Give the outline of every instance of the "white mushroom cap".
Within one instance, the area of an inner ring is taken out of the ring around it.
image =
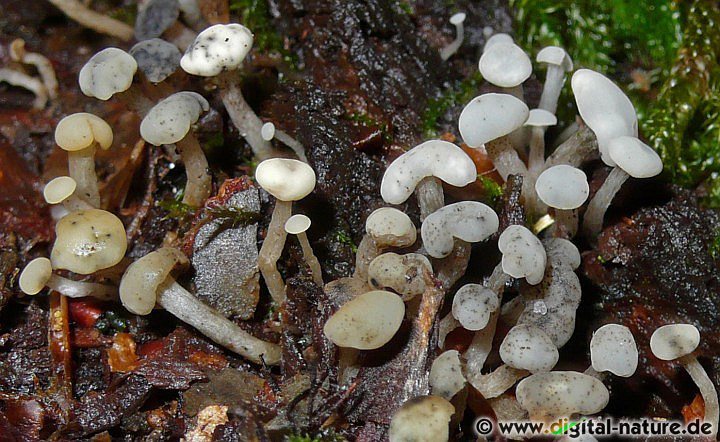
[[[660,157],[652,148],[641,141],[637,138],[628,136],[620,136],[609,141],[608,146],[608,153],[613,162],[631,176],[635,178],[647,178],[655,176],[661,173],[663,169],[662,161]]]
[[[76,273],[86,275],[118,264],[124,256],[127,248],[126,232],[121,220],[111,213],[97,208],[73,212],[62,218],[56,225],[56,239],[51,254],[52,267],[58,269],[66,269]]]
[[[27,264],[20,275],[18,282],[20,289],[25,293],[29,295],[35,295],[41,291],[49,280],[52,274],[52,268],[51,261],[47,258],[41,257],[33,260]]]
[[[56,204],[60,203],[72,195],[76,188],[77,184],[75,180],[68,176],[61,176],[55,178],[46,184],[43,190],[44,199],[49,204]]]
[[[290,234],[295,234],[295,235],[306,232],[309,228],[311,224],[310,218],[305,215],[301,214],[297,214],[290,217],[286,222],[284,226],[286,232]]]
[[[67,151],[78,151],[87,148],[96,142],[102,149],[107,149],[112,145],[113,137],[113,133],[111,127],[101,118],[89,113],[76,113],[67,116],[60,120],[57,125],[55,131],[55,141],[58,146]]]
[[[191,127],[198,119],[201,113],[209,110],[209,104],[205,98],[194,92],[182,91],[169,96],[154,106],[143,119],[140,126],[140,132],[143,139],[153,145],[174,144],[185,138]]]
[[[650,345],[652,353],[658,358],[662,360],[673,360],[692,353],[698,346],[700,341],[700,334],[698,330],[694,325],[688,324],[670,324],[659,328],[651,335]]]
[[[591,415],[600,411],[609,403],[609,392],[603,383],[595,377],[572,371],[553,371],[533,374],[519,382],[516,389],[516,397],[521,406],[529,412],[531,418],[543,418],[568,417],[573,414]]]
[[[146,40],[155,37],[159,37],[177,21],[180,15],[180,6],[178,0],[145,0],[139,4],[134,28],[136,40]]]
[[[472,201],[464,201],[445,206],[427,216],[421,227],[421,236],[423,240],[423,244],[429,255],[435,258],[443,258],[452,252],[455,238],[471,243],[483,241],[496,232],[499,226],[499,220],[496,213],[489,207],[483,203]]]
[[[544,276],[546,263],[546,252],[540,240],[528,229],[523,226],[517,225],[511,225],[505,229],[498,239],[498,247],[503,254],[502,261],[502,268],[505,273],[515,278],[526,278],[528,283],[534,285],[539,283]]]
[[[116,93],[122,92],[130,88],[134,76],[138,66],[134,58],[126,52],[120,49],[111,47],[103,50],[94,55],[83,67],[79,74],[78,79],[81,90],[86,96],[93,97],[104,101],[109,99]]]
[[[497,86],[508,88],[518,86],[528,79],[532,72],[532,64],[530,58],[520,47],[513,43],[509,42],[495,42],[486,46],[483,53],[479,61],[479,69],[483,77],[489,82]]]
[[[573,63],[570,57],[563,48],[555,46],[549,46],[544,48],[537,54],[536,59],[537,63],[545,63],[563,67],[564,70],[568,72],[573,70]]]
[[[557,124],[557,117],[551,112],[544,109],[531,109],[529,113],[528,117],[523,126],[538,127],[544,127],[553,126]]]
[[[407,200],[413,192],[418,183],[425,177],[434,176],[453,186],[461,187],[474,182],[477,178],[477,170],[471,158],[459,147],[452,143],[440,140],[429,140],[415,147],[394,160],[387,168],[383,177],[380,190],[382,198],[389,204],[400,204]]]
[[[399,296],[387,291],[378,290],[368,292],[358,296],[346,303],[335,313],[329,318],[324,327],[324,332],[327,338],[338,346],[367,350],[377,349],[389,342],[399,329],[405,314],[405,304]]]
[[[139,68],[150,82],[157,83],[162,82],[179,68],[180,64],[181,53],[175,45],[159,38],[154,38],[142,41],[133,46],[128,53],[135,59]]]
[[[261,187],[277,199],[283,201],[296,201],[305,197],[313,191],[316,183],[316,176],[314,170],[307,164],[299,160],[280,158],[272,158],[261,162],[257,167],[255,173],[256,180]]]
[[[379,289],[390,288],[402,295],[405,301],[411,299],[415,296],[421,294],[425,291],[426,287],[424,279],[424,271],[433,271],[430,261],[423,255],[415,253],[410,253],[402,255],[390,252],[379,255],[369,263],[367,272],[369,285]]]
[[[514,44],[514,39],[509,34],[503,33],[497,33],[488,38],[484,46],[483,51],[486,51],[492,46],[499,43],[506,43]]]
[[[536,181],[535,188],[539,198],[548,206],[558,209],[566,210],[575,209],[581,206],[587,199],[589,195],[589,186],[586,174],[580,169],[567,165],[557,165],[543,171]]]
[[[158,286],[163,283],[176,265],[188,263],[188,259],[182,252],[175,248],[163,247],[146,255],[132,263],[126,270],[120,282],[119,290],[121,302],[126,309],[132,313],[140,315],[148,315],[154,308],[156,303]]]
[[[496,293],[492,290],[480,284],[466,284],[458,290],[454,297],[452,307],[452,315],[465,329],[473,331],[481,330],[486,327],[489,321],[491,314],[499,308],[500,302]]]
[[[456,26],[463,23],[466,19],[466,13],[462,12],[459,12],[451,16],[450,20],[449,20],[452,25]]]
[[[263,140],[268,141],[272,140],[274,138],[275,134],[275,126],[272,122],[268,122],[263,124],[261,128],[261,136]]]
[[[429,374],[429,382],[432,394],[450,400],[464,387],[466,381],[462,371],[462,367],[458,350],[448,350],[439,355],[433,362]]]
[[[527,324],[518,324],[511,329],[505,337],[500,347],[499,351],[501,359],[509,366],[519,369],[527,370],[534,373],[551,370],[556,364],[559,358],[558,350],[550,338],[545,332],[538,328]]]
[[[253,44],[253,33],[247,28],[239,24],[234,23],[230,24],[216,24],[199,33],[191,46],[187,49],[180,62],[183,70],[191,74],[201,76],[215,76],[226,70],[233,70],[239,67],[249,52]]]
[[[446,442],[449,438],[449,423],[452,416],[455,412],[454,406],[447,400],[437,396],[420,396],[409,400],[400,407],[393,416],[389,428],[389,442]]]
[[[384,207],[375,210],[367,217],[365,226],[367,234],[380,246],[385,246],[406,247],[415,243],[417,234],[417,229],[408,215],[397,209],[390,207]]]
[[[477,148],[488,142],[509,134],[522,126],[528,118],[529,110],[526,104],[517,98],[508,94],[488,93],[476,97],[467,104],[461,113],[459,119],[459,131],[464,141],[468,146]]]
[[[580,69],[572,75],[571,85],[580,115],[587,125],[596,135],[602,160],[610,166],[616,165],[609,156],[607,150],[609,140],[621,136],[638,136],[638,125],[636,112],[630,100],[615,83],[601,74],[587,69]]]
[[[638,362],[638,350],[633,336],[631,332],[627,327],[617,324],[607,324],[596,330],[592,337],[590,344],[591,363],[594,370],[598,372],[608,371],[618,376],[625,377],[629,377],[633,375],[637,368]]]
[[[577,269],[581,263],[581,256],[577,247],[569,240],[562,238],[549,238],[542,241],[546,250],[547,260],[554,264],[562,264],[570,266],[572,270]]]

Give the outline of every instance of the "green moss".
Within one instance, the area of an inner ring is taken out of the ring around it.
[[[287,65],[294,69],[297,67],[297,61],[294,56],[285,47],[283,39],[272,22],[267,0],[230,0],[229,6],[231,13],[238,15],[239,22],[250,29],[254,33],[255,39],[255,47],[263,52],[277,52],[282,56]]]
[[[478,175],[478,179],[481,183],[485,191],[486,198],[487,198],[486,202],[490,203],[490,205],[495,206],[500,199],[502,198],[503,194],[503,187],[494,180],[482,175]]]
[[[182,202],[182,194],[178,194],[178,199],[170,199],[162,201],[157,202],[157,206],[166,211],[168,213],[164,218],[170,219],[174,219],[181,220],[186,218],[194,213],[194,208]]]
[[[714,259],[720,259],[720,229],[718,229],[714,238],[709,247],[709,251],[711,255]]]
[[[482,82],[482,77],[478,71],[475,74],[453,85],[441,93],[440,96],[429,101],[422,118],[422,131],[423,135],[426,139],[435,138],[439,135],[439,120],[451,108],[459,105],[463,105],[479,94],[479,89]]]
[[[392,143],[393,137],[390,131],[387,123],[378,121],[372,118],[369,114],[365,113],[353,113],[346,116],[347,119],[353,122],[357,125],[367,127],[373,129],[379,129],[382,133],[384,139],[388,144]]]
[[[336,240],[341,243],[348,245],[351,249],[353,253],[357,253],[357,246],[352,239],[352,237],[346,231],[342,230],[338,230],[335,236]]]
[[[210,214],[215,218],[222,218],[229,219],[234,227],[258,222],[261,218],[260,213],[248,211],[232,207],[217,207],[210,209]]]

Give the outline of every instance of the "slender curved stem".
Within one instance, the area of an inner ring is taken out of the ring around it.
[[[134,31],[132,27],[120,21],[96,12],[88,8],[77,0],[48,0],[70,18],[76,21],[83,26],[91,29],[103,34],[110,35],[125,41],[131,40],[134,35]]]
[[[615,167],[608,176],[605,181],[589,203],[584,216],[583,225],[583,232],[588,238],[593,239],[602,231],[603,220],[606,212],[612,200],[623,184],[630,176],[619,167]]]
[[[48,288],[58,292],[65,296],[73,298],[92,297],[105,301],[118,300],[118,287],[95,283],[79,281],[75,281],[53,274],[46,284]]]
[[[76,181],[77,185],[75,193],[89,204],[96,208],[100,207],[100,197],[94,159],[96,147],[95,142],[92,145],[84,149],[77,151],[68,152],[68,165],[69,175]]]
[[[720,416],[720,407],[717,390],[705,370],[694,355],[688,355],[681,358],[680,361],[699,389],[704,402],[705,413],[704,418],[704,422],[712,424],[712,433],[717,435]]]
[[[274,138],[281,142],[292,149],[295,153],[300,161],[308,163],[308,159],[307,159],[304,146],[302,144],[285,132],[279,129],[275,130]]]
[[[292,202],[286,201],[276,200],[270,223],[267,230],[267,234],[259,253],[258,265],[270,293],[275,302],[279,305],[285,300],[285,285],[281,275],[277,268],[277,262],[281,255],[288,235],[283,227],[292,214]]]
[[[200,207],[210,195],[212,186],[211,177],[208,171],[208,162],[202,149],[194,135],[189,132],[183,139],[175,144],[185,165],[187,180],[183,198],[183,203],[196,207]]]
[[[538,108],[546,110],[554,114],[556,113],[559,98],[562,88],[564,82],[565,72],[564,68],[561,66],[549,64],[547,68],[546,77]]]
[[[593,132],[586,126],[582,126],[568,139],[558,146],[545,162],[544,170],[557,165],[566,164],[574,167],[578,167],[598,154],[597,140]]]
[[[379,256],[381,251],[377,244],[370,235],[366,234],[363,237],[357,249],[355,261],[355,269],[353,274],[353,278],[357,278],[363,281],[367,281],[369,264],[378,256]]]
[[[39,80],[33,77],[31,77],[21,72],[5,68],[0,68],[0,82],[5,82],[15,86],[21,87],[32,92],[36,97],[33,103],[33,108],[38,109],[42,109],[46,106],[48,99],[48,92],[44,84]]]
[[[448,59],[458,51],[462,44],[464,39],[464,27],[463,23],[459,23],[455,25],[456,31],[456,38],[448,45],[441,49],[440,54],[441,59],[444,61]]]
[[[315,284],[322,288],[324,284],[322,277],[322,271],[320,263],[314,253],[310,244],[306,233],[301,231],[297,236],[302,249],[304,258],[312,273],[312,276]]]

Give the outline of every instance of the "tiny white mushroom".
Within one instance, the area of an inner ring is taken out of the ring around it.
[[[487,51],[492,45],[499,43],[514,43],[514,39],[509,34],[505,33],[497,33],[490,36],[487,40],[483,48],[483,51]],[[492,32],[492,30],[489,31]]]
[[[368,217],[365,224],[367,234],[371,236],[376,243],[381,247],[393,246],[394,247],[408,247],[414,244],[416,240],[417,232],[415,226],[407,214],[397,209],[389,207],[382,207],[372,212]]]
[[[542,170],[545,162],[545,135],[546,127],[557,125],[557,117],[550,111],[543,109],[531,109],[528,118],[524,125],[532,129],[531,133],[528,160],[528,169],[531,175],[531,178],[536,179],[538,175]]]
[[[608,371],[617,376],[624,377],[629,377],[633,375],[637,368],[638,362],[638,350],[633,336],[631,332],[627,327],[617,324],[606,324],[595,331],[591,339],[590,345],[591,363],[592,367],[597,373]]]
[[[276,129],[275,126],[272,122],[268,122],[264,124],[263,125],[261,129],[261,135],[264,141],[270,141],[275,137],[275,133]]]
[[[437,396],[419,396],[404,403],[395,413],[392,417],[388,434],[390,442],[447,442],[449,438],[449,423],[452,416],[455,412],[454,406],[447,400]]]
[[[530,112],[526,104],[512,95],[493,93],[489,93],[475,97],[465,106],[460,115],[458,122],[459,131],[465,143],[470,147],[477,148],[491,141],[509,134],[522,126],[528,119]]]
[[[462,44],[464,39],[464,28],[463,24],[466,18],[466,14],[464,12],[460,12],[455,14],[450,18],[450,22],[456,29],[456,37],[453,42],[444,47],[440,52],[441,59],[446,60],[456,53]]]
[[[210,196],[212,181],[208,169],[208,163],[201,146],[192,132],[192,126],[199,118],[202,112],[209,110],[209,104],[205,98],[194,92],[183,91],[174,94],[161,101],[153,107],[143,119],[140,126],[140,132],[143,139],[151,144],[158,146],[165,144],[175,144],[185,165],[187,181],[183,198],[184,203],[193,206],[199,206]]]
[[[653,354],[661,360],[677,360],[681,363],[698,387],[704,402],[705,412],[704,421],[712,425],[712,433],[717,435],[720,416],[720,407],[717,390],[703,367],[692,353],[698,347],[700,340],[700,333],[694,325],[688,324],[670,324],[658,328],[652,335],[650,341],[650,347]]]
[[[547,169],[541,173],[535,184],[535,189],[540,200],[548,206],[555,209],[556,225],[561,226],[566,230],[569,237],[573,237],[577,231],[578,221],[575,209],[579,208],[587,199],[589,195],[589,186],[586,174],[581,170],[568,165],[558,165]]]
[[[61,176],[55,178],[46,184],[43,190],[44,199],[49,204],[53,205],[62,203],[65,208],[69,212],[94,208],[75,194],[77,184],[74,179],[68,176]]]
[[[32,52],[28,52],[25,48],[25,41],[22,39],[15,39],[10,45],[10,56],[14,61],[35,66],[47,91],[49,98],[53,99],[57,98],[58,90],[58,83],[54,69],[48,58],[41,54]]]
[[[471,243],[483,241],[496,232],[499,226],[499,220],[496,213],[489,207],[483,203],[472,201],[464,201],[445,206],[429,215],[423,222],[421,229],[423,244],[429,255],[435,258],[442,258],[449,255],[453,250],[455,238]]]
[[[594,377],[571,371],[555,371],[534,374],[520,381],[516,389],[516,397],[521,406],[527,410],[533,420],[547,420],[579,414],[588,415],[596,413],[605,408],[609,401],[609,392],[603,383]]]
[[[51,260],[44,258],[36,258],[26,265],[19,277],[18,284],[21,290],[28,295],[34,295],[38,293],[45,287],[47,287],[64,295],[64,296],[76,298],[81,297],[94,297],[104,301],[117,299],[118,291],[116,287],[100,284],[88,282],[76,281],[53,274]]]
[[[498,247],[503,254],[502,261],[502,267],[504,272],[515,278],[525,278],[528,283],[534,285],[541,282],[545,272],[546,260],[546,252],[540,240],[529,230],[523,226],[515,225],[511,225],[505,229],[498,239]]]
[[[487,326],[491,316],[500,307],[500,301],[497,294],[488,288],[478,284],[466,284],[457,291],[453,300],[452,309],[452,315],[465,329],[473,331],[481,330]]]
[[[286,222],[284,226],[286,233],[296,235],[300,244],[306,264],[307,264],[311,271],[314,282],[320,287],[324,286],[322,275],[322,271],[320,263],[314,253],[311,246],[306,233],[311,224],[310,218],[302,214],[298,214],[290,217]]]
[[[78,78],[79,86],[85,95],[105,101],[117,93],[123,92],[129,89],[138,66],[134,58],[130,54],[120,49],[111,47],[103,50],[92,56],[81,69]]]
[[[523,94],[522,83],[529,78],[532,72],[532,64],[530,59],[526,53],[518,46],[513,42],[495,40],[492,44],[485,46],[483,53],[479,61],[479,69],[484,79],[497,86],[507,89],[507,91],[521,100],[523,99]]]
[[[573,62],[567,53],[563,48],[555,46],[549,46],[544,48],[537,54],[536,61],[547,64],[547,72],[540,100],[539,108],[546,110],[555,115],[557,108],[557,104],[564,81],[565,73],[573,70]]]
[[[614,197],[628,177],[641,178],[647,178],[655,176],[661,173],[663,169],[662,161],[658,154],[650,147],[635,137],[627,136],[621,136],[612,139],[607,144],[608,156],[612,159],[615,166],[591,200],[584,215],[583,228],[586,235],[590,238],[594,238],[601,232],[604,216]]]
[[[377,289],[390,288],[402,295],[403,300],[407,301],[424,292],[426,288],[424,277],[424,271],[433,271],[430,261],[423,255],[415,253],[410,253],[402,255],[390,252],[382,254],[373,259],[370,264],[367,271],[369,284]]]
[[[129,52],[132,57],[136,60],[138,67],[149,81],[153,83],[158,83],[163,81],[175,72],[176,72],[180,65],[181,54],[176,46],[164,40],[157,38],[152,38],[138,43],[131,48]]]
[[[341,347],[348,347],[363,350],[373,350],[381,347],[390,341],[399,329],[405,314],[405,304],[399,296],[387,291],[378,290],[365,293],[356,297],[343,305],[328,320],[323,329],[326,337],[335,344]]]
[[[551,370],[556,364],[559,358],[558,350],[546,333],[537,327],[525,324],[520,324],[513,327],[504,338],[499,350],[501,359],[510,366],[518,369],[527,370],[533,373],[547,371]]]
[[[528,117],[523,126],[538,127],[544,127],[553,126],[557,124],[557,117],[552,113],[546,110],[542,109],[533,109],[529,111]]]
[[[439,355],[433,362],[429,374],[429,383],[432,394],[450,400],[460,391],[464,388],[466,380],[462,372],[462,365],[459,356],[458,350],[448,350]]]

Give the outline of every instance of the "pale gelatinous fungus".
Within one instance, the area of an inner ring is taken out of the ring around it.
[[[409,216],[403,212],[397,209],[389,207],[383,207],[373,211],[368,217],[365,224],[367,234],[381,247],[408,247],[414,244],[416,240],[417,234],[416,228]]]
[[[47,91],[48,96],[51,100],[57,98],[58,92],[58,83],[54,68],[48,58],[41,54],[27,51],[25,47],[25,41],[22,39],[15,39],[10,45],[10,55],[11,59],[17,62],[34,66],[37,70]]]
[[[440,56],[442,60],[446,60],[456,53],[462,44],[464,39],[464,26],[463,24],[466,18],[466,14],[462,12],[459,12],[450,17],[450,23],[455,27],[456,31],[456,38],[448,45],[441,49]]]
[[[527,410],[532,420],[543,421],[549,421],[557,418],[568,417],[574,414],[591,415],[603,410],[609,401],[609,393],[604,384],[595,377],[572,371],[554,371],[533,374],[519,382],[516,389],[516,397],[521,406]]]
[[[64,117],[57,125],[55,131],[55,143],[68,153],[68,168],[70,176],[75,180],[77,186],[76,191],[78,196],[93,207],[99,207],[101,203],[94,159],[96,148],[108,149],[112,145],[113,135],[111,127],[101,118],[89,113],[77,113]]]
[[[639,356],[637,347],[633,336],[631,332],[627,327],[617,324],[607,324],[594,331],[590,344],[591,366],[596,373],[609,372],[617,376],[624,377],[629,377],[633,375],[637,369]]]
[[[223,86],[220,91],[223,102],[233,123],[251,147],[255,156],[260,160],[264,160],[276,156],[271,144],[262,138],[261,133],[263,123],[245,100],[242,94],[237,71],[253,46],[253,34],[249,29],[239,24],[215,24],[198,34],[193,44],[189,46],[181,60],[181,67],[190,74],[207,77],[221,76]]]
[[[428,378],[432,394],[450,400],[459,392],[464,388],[466,381],[462,371],[462,364],[460,360],[460,356],[458,350],[448,350],[439,355],[433,362],[431,366]]]
[[[510,39],[506,38],[499,39],[496,37],[492,43],[488,42],[479,61],[479,70],[485,80],[497,86],[504,88],[509,93],[523,101],[523,92],[522,83],[529,78],[532,73],[532,64],[530,59],[526,53]]]
[[[581,170],[568,165],[557,165],[542,172],[535,183],[535,189],[539,199],[546,205],[555,209],[555,223],[571,238],[577,233],[578,225],[577,209],[586,201],[589,195],[589,186],[586,174]]]
[[[720,408],[717,391],[706,371],[693,354],[700,341],[700,334],[697,328],[691,324],[669,324],[661,327],[654,331],[650,340],[650,347],[653,355],[664,361],[677,360],[686,370],[699,389],[704,403],[704,422],[711,423],[713,434],[717,434],[720,415]]]
[[[492,290],[480,284],[466,284],[457,291],[453,299],[451,314],[465,329],[473,331],[481,330],[487,326],[491,316],[500,306],[500,300],[497,294]]]
[[[316,183],[315,171],[308,165],[300,161],[291,159],[274,158],[263,161],[258,166],[255,173],[256,180],[262,188],[276,198],[276,202],[263,244],[259,253],[259,267],[269,290],[275,302],[279,304],[285,300],[285,286],[276,264],[283,250],[286,240],[285,224],[292,214],[292,202],[304,198],[313,191]]]
[[[499,220],[496,213],[489,207],[482,203],[474,201],[463,201],[445,206],[427,216],[423,222],[421,229],[421,234],[424,246],[429,255],[435,258],[443,258],[449,255],[454,247],[455,238],[466,242],[473,243],[483,241],[496,232],[499,226]]]
[[[455,412],[454,406],[447,400],[437,396],[430,395],[416,397],[407,401],[396,411],[391,420],[388,435],[390,442],[446,442],[449,438],[449,423],[452,416]]]
[[[171,274],[175,265],[187,263],[187,259],[183,253],[174,248],[161,248],[144,256],[131,264],[124,273],[120,285],[120,297],[123,304],[127,309],[136,314],[149,314],[157,304],[182,321],[193,327],[218,344],[256,363],[274,365],[279,363],[281,355],[280,348],[276,345],[259,339],[251,335],[194,296],[175,281]]]
[[[46,202],[53,205],[58,204],[62,204],[68,212],[94,208],[92,206],[80,198],[75,193],[77,185],[75,180],[68,176],[61,176],[55,178],[47,183],[43,190],[43,195]]]
[[[138,66],[134,58],[130,54],[120,49],[111,47],[102,50],[91,57],[81,69],[78,78],[78,82],[81,90],[85,95],[105,101],[109,99],[114,95],[129,90]]]
[[[263,124],[261,128],[261,135],[262,139],[269,142],[270,141],[275,137],[276,130],[275,126],[272,122],[268,122]]]
[[[187,178],[183,198],[183,202],[188,205],[198,207],[210,196],[212,184],[205,155],[197,139],[192,132],[192,126],[198,119],[201,114],[209,109],[209,105],[206,99],[194,92],[183,91],[174,94],[161,101],[152,108],[141,122],[140,131],[142,138],[149,143],[158,146],[166,144],[175,144],[185,165]]]
[[[44,84],[39,80],[24,73],[12,69],[4,68],[0,68],[0,82],[5,82],[11,85],[23,88],[33,93],[35,96],[33,103],[33,109],[44,109],[48,100],[48,92]]]
[[[538,107],[555,115],[562,87],[564,83],[566,73],[572,71],[574,67],[571,58],[563,48],[555,46],[549,46],[542,49],[536,56],[536,62],[547,64],[547,70],[543,89]]]
[[[320,263],[313,251],[307,236],[306,232],[309,228],[311,224],[311,220],[306,215],[298,214],[290,217],[285,223],[284,228],[286,233],[296,235],[301,246],[304,259],[311,271],[313,280],[319,287],[323,287],[324,283],[322,277],[322,271]]]
[[[498,247],[503,254],[501,263],[503,271],[514,278],[525,278],[528,283],[532,285],[539,284],[542,280],[545,272],[546,260],[546,252],[540,240],[529,230],[523,226],[515,225],[511,225],[504,230],[500,236],[498,242]]]
[[[399,296],[387,291],[377,290],[364,293],[344,304],[328,319],[324,326],[324,335],[335,344],[341,347],[347,347],[362,350],[373,350],[381,347],[390,341],[397,332],[405,315],[405,304]]]
[[[91,209],[72,212],[64,217],[55,226],[56,238],[51,254],[52,267],[56,269],[66,269],[78,274],[87,275],[102,269],[107,269],[119,263],[124,257],[127,247],[127,242],[125,229],[121,221],[112,213],[98,209]]]
[[[83,297],[94,297],[101,300],[106,301],[117,299],[118,291],[116,287],[96,283],[76,281],[53,274],[52,264],[50,259],[44,258],[36,258],[26,265],[19,277],[18,282],[19,287],[25,294],[34,295],[40,292],[45,287],[58,292],[65,296],[74,298]]]
[[[555,366],[559,359],[559,353],[557,348],[547,334],[537,327],[525,324],[518,324],[509,331],[502,342],[499,350],[501,359],[510,366],[517,369],[527,370],[533,373],[547,371],[551,370]]]
[[[180,60],[182,55],[176,46],[164,40],[157,38],[152,38],[138,43],[131,48],[129,53],[135,60],[139,69],[151,83],[157,83],[161,82],[177,71],[180,65]]]
[[[373,287],[379,289],[389,288],[401,295],[403,300],[407,301],[424,292],[426,288],[424,278],[424,271],[433,272],[431,262],[423,255],[416,253],[410,253],[402,255],[390,252],[379,255],[371,261],[367,271],[368,277],[368,283]]]
[[[102,14],[96,12],[88,8],[84,3],[79,0],[48,0],[55,6],[63,12],[63,13],[83,26],[97,32],[115,37],[127,42],[132,39],[134,33],[132,28],[123,22]]]

